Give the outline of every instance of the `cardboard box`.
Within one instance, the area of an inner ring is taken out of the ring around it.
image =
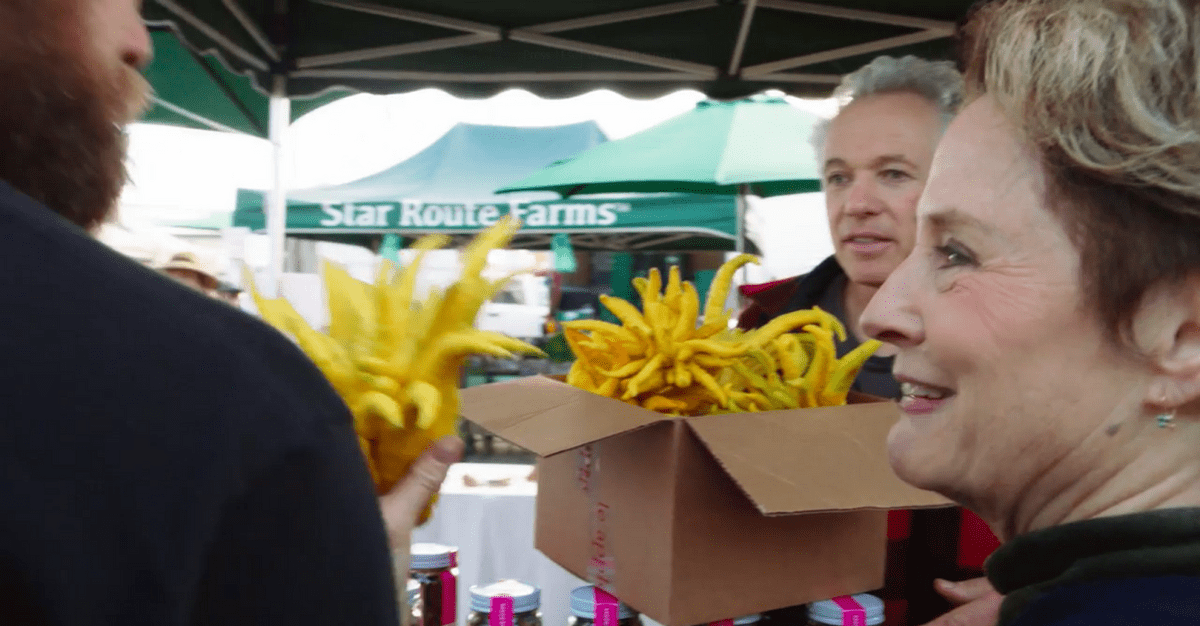
[[[463,390],[462,416],[540,456],[535,547],[571,573],[600,585],[637,610],[667,626],[690,626],[882,587],[886,546],[886,509],[948,506],[944,497],[907,486],[894,475],[886,459],[886,435],[898,417],[895,404],[857,395],[844,407],[674,418],[580,390],[548,377],[530,377]]]

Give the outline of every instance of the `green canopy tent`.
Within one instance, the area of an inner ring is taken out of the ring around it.
[[[881,53],[947,57],[949,37],[972,0],[647,0],[493,0],[485,3],[474,0],[148,0],[143,10],[148,21],[172,21],[196,50],[219,55],[234,73],[247,75],[262,93],[269,93],[268,134],[275,148],[275,184],[270,203],[271,269],[265,290],[274,291],[282,265],[285,212],[282,166],[291,99],[318,95],[335,86],[375,93],[400,93],[433,86],[463,97],[485,97],[509,88],[525,88],[543,97],[563,97],[605,87],[630,96],[649,97],[685,88],[698,89],[715,98],[735,98],[773,88],[797,95],[826,95],[844,74]]]
[[[461,97],[485,97],[515,86],[546,97],[564,97],[606,87],[631,96],[650,97],[689,87],[721,99],[742,97],[773,88],[797,95],[826,95],[841,76],[882,53],[946,57],[950,34],[973,0],[573,0],[230,0],[147,0],[144,11],[148,20],[172,20],[199,50],[218,51],[236,72],[247,72],[263,92],[290,97],[317,94],[331,87],[348,87],[373,93],[395,93],[435,86]]]
[[[556,127],[528,128],[459,124],[424,151],[382,172],[346,184],[288,192],[287,235],[371,246],[384,234],[397,233],[408,239],[435,232],[465,239],[511,212],[522,218],[525,226],[513,242],[514,247],[549,250],[554,234],[570,233],[573,247],[588,250],[731,250],[737,248],[738,218],[736,203],[732,197],[680,194],[579,196],[568,201],[546,200],[550,193],[526,194],[522,197],[500,197],[491,192],[496,186],[602,143],[607,139],[593,121]],[[266,228],[264,191],[240,190],[232,223],[258,232]]]
[[[810,142],[818,117],[794,107],[782,97],[758,96],[734,101],[702,101],[695,108],[628,137],[598,145],[568,159],[564,159],[500,189],[498,193],[541,190],[552,191],[565,197],[583,193],[629,192],[666,192],[734,195],[744,190],[761,197],[820,191],[820,169]]]
[[[707,101],[699,103],[696,108],[631,136],[594,147],[571,158],[559,161],[498,191],[554,191],[565,197],[581,193],[616,192],[681,192],[735,196],[739,202],[739,233],[748,195],[771,196],[820,190],[820,171],[809,140],[819,118],[796,108],[782,98],[758,96],[729,102]]]
[[[148,23],[154,48],[154,58],[143,73],[154,89],[150,108],[140,121],[144,122],[199,129],[241,133],[267,138],[269,125],[269,94],[259,88],[250,77],[234,73],[214,55],[201,55],[185,42],[173,24],[164,22]],[[321,106],[354,93],[349,89],[331,88],[320,93],[292,99],[291,121]]]
[[[738,228],[736,201],[730,197],[681,195],[576,198],[569,201],[517,202],[492,201],[424,202],[412,200],[322,202],[303,199],[304,191],[289,193],[286,235],[290,236],[374,247],[382,234],[397,233],[408,241],[425,234],[440,233],[451,235],[459,244],[507,214],[514,213],[526,223],[510,246],[523,249],[550,250],[554,234],[570,234],[572,247],[579,250],[640,251],[735,250]],[[263,193],[243,190],[231,225],[264,232]]]

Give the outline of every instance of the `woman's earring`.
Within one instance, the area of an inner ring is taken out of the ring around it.
[[[1175,414],[1174,409],[1166,412],[1161,413],[1156,416],[1158,428],[1174,428],[1174,424],[1173,422]]]

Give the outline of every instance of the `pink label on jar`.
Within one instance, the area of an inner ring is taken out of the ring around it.
[[[442,620],[444,625],[452,625],[457,623],[456,614],[457,599],[456,582],[456,577],[449,571],[444,571],[440,573],[440,577],[442,584]]]
[[[866,613],[864,608],[851,596],[843,596],[831,599],[837,606],[842,609],[842,626],[866,626]]]
[[[611,594],[599,588],[594,588],[594,602],[595,626],[618,626],[620,602]]]
[[[489,626],[514,626],[514,601],[512,597],[506,596],[498,596],[492,598],[490,603]]]
[[[727,619],[709,623],[709,626],[734,626],[734,623],[732,619]]]

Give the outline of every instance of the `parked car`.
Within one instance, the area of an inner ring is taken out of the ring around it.
[[[597,288],[591,288],[565,285],[562,288],[557,317],[558,321],[570,321],[580,319],[596,319],[600,317],[601,307],[599,295],[605,292]]]
[[[507,284],[490,300],[484,304],[476,320],[476,326],[482,330],[494,331],[525,340],[541,340],[545,334],[545,323],[550,312],[549,289],[546,278],[528,275],[521,275],[516,277]]]

